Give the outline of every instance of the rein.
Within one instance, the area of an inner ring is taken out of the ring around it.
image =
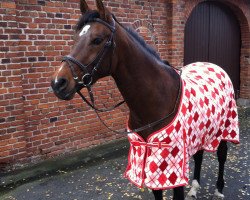
[[[101,118],[98,112],[98,111],[101,112],[110,111],[118,107],[124,103],[126,101],[123,101],[108,109],[96,109],[95,105],[94,98],[92,91],[88,89],[89,94],[91,101],[91,103],[84,97],[80,91],[77,92],[86,103],[92,108],[93,108],[96,114],[103,125],[109,130],[116,133],[121,134],[129,134],[131,133],[143,131],[155,126],[161,123],[165,120],[171,116],[175,113],[178,106],[178,102],[179,102],[181,95],[182,87],[181,70],[180,72],[180,81],[178,91],[178,95],[176,99],[174,107],[171,113],[168,114],[162,118],[146,125],[132,130],[122,131],[117,131],[113,129],[110,128]]]
[[[108,50],[112,47],[113,47],[113,53],[114,55],[114,50],[116,46],[116,45],[113,38],[116,29],[115,28],[115,22],[114,18],[112,18],[113,22],[112,25],[111,25],[104,21],[98,18],[94,19],[89,22],[97,22],[102,24],[109,28],[111,30],[111,34],[109,38],[106,42],[102,49],[101,49],[97,55],[89,64],[85,65],[80,62],[76,59],[69,55],[64,57],[63,56],[62,62],[67,62],[69,66],[76,84],[81,88],[82,87],[86,87],[88,91],[90,99],[90,101],[87,100],[78,88],[77,92],[79,94],[83,101],[95,111],[99,119],[106,128],[113,132],[121,134],[126,134],[143,131],[155,126],[161,123],[169,117],[174,114],[177,108],[178,102],[179,98],[180,99],[182,89],[181,70],[180,73],[180,82],[178,90],[178,95],[176,99],[174,107],[171,113],[168,114],[162,118],[146,125],[132,130],[124,131],[117,131],[110,128],[101,118],[98,112],[105,112],[113,110],[118,107],[122,105],[126,101],[122,101],[113,106],[109,108],[104,109],[100,109],[95,106],[95,102],[93,93],[91,89],[91,86],[93,82],[93,76],[96,71],[97,73],[97,71],[104,56]],[[79,78],[76,73],[72,64],[72,63],[79,67],[85,74],[82,77],[80,81]],[[94,65],[94,66],[91,72],[88,71],[87,67],[91,66],[89,65]],[[111,56],[110,69],[112,65],[112,58]]]

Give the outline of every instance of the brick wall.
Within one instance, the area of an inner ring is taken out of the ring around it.
[[[17,16],[17,6],[12,0],[7,2],[0,2],[0,26],[4,28],[0,28],[0,50],[1,48],[0,56],[1,60],[0,69],[0,159],[0,163],[7,163],[14,160],[19,160],[26,157],[26,140],[24,107],[22,79],[22,72],[20,63],[20,59],[25,56],[23,52],[19,50],[19,36],[23,31],[18,27]]]
[[[60,63],[63,56],[68,54],[73,43],[74,26],[80,14],[78,7],[78,0],[2,0],[0,4],[0,83],[0,167],[15,166],[25,163],[35,162],[65,153],[74,151],[123,137],[107,130],[99,121],[94,112],[90,109],[77,97],[73,101],[66,102],[58,100],[53,94],[48,92],[51,76]],[[106,0],[104,2],[122,23],[133,26],[147,41],[157,49],[163,59],[168,59],[174,66],[183,66],[184,34],[185,23],[194,6],[202,1],[196,0],[189,1],[181,0],[157,0],[153,1],[147,0]],[[250,36],[249,32],[250,22],[250,4],[245,0],[229,0],[224,2],[231,6],[240,21],[243,41],[241,59],[241,97],[250,99]],[[94,90],[98,100],[97,105],[102,108],[104,102],[108,107],[120,100],[120,94],[111,78],[104,78],[95,85]],[[116,129],[124,129],[127,114],[127,108],[123,107],[109,113],[101,115],[108,125]],[[86,0],[90,5],[94,6],[93,0]]]

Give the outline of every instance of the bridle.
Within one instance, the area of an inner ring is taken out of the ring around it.
[[[109,38],[93,60],[88,64],[86,65],[83,64],[79,61],[73,57],[69,55],[63,57],[62,62],[66,61],[69,65],[74,79],[78,86],[82,86],[87,87],[92,85],[93,79],[94,74],[97,72],[101,62],[107,52],[110,48],[113,48],[113,53],[116,46],[113,37],[114,39],[115,27],[115,22],[113,18],[112,25],[111,25],[104,21],[98,18],[96,18],[88,22],[97,22],[102,24],[109,28],[111,30],[111,34]],[[73,65],[72,67],[72,63],[73,63],[79,67],[84,73],[84,74],[80,80],[75,71]],[[93,66],[93,68],[91,72],[87,71],[89,66]],[[111,64],[110,67],[111,69]]]
[[[88,22],[97,22],[102,24],[109,28],[111,32],[111,35],[97,55],[89,64],[85,65],[73,57],[69,55],[63,57],[62,62],[67,62],[70,68],[72,74],[77,86],[77,92],[81,97],[96,113],[98,117],[105,127],[112,131],[116,133],[123,133],[127,134],[137,132],[143,131],[159,124],[169,117],[174,114],[177,108],[178,101],[181,95],[182,81],[180,76],[180,83],[179,87],[178,94],[174,107],[171,113],[160,119],[139,128],[127,131],[118,131],[114,130],[107,126],[101,118],[98,112],[103,112],[110,111],[122,105],[126,101],[121,101],[112,107],[104,109],[100,109],[95,106],[95,102],[93,93],[91,89],[93,82],[93,75],[97,72],[101,62],[109,49],[113,48],[113,54],[110,60],[110,72],[112,65],[112,59],[116,45],[114,41],[114,35],[116,30],[115,25],[116,18],[113,15],[111,25],[104,21],[99,18],[96,18]],[[91,103],[88,101],[81,92],[80,90],[82,87],[86,87],[88,91]],[[78,76],[75,71],[74,67],[72,63],[79,67],[84,74],[80,80]],[[94,66],[91,72],[87,71],[89,66]]]
[[[118,107],[124,103],[126,101],[122,101],[110,108],[104,109],[100,109],[95,106],[94,101],[94,96],[91,87],[93,83],[93,76],[97,73],[100,66],[101,62],[108,51],[112,48],[112,56],[110,60],[110,70],[108,71],[111,71],[112,63],[112,59],[116,45],[114,41],[115,26],[115,22],[113,18],[112,19],[112,23],[111,25],[104,21],[98,18],[96,18],[87,22],[97,22],[102,24],[111,30],[111,34],[110,36],[102,48],[98,53],[96,56],[89,64],[85,65],[73,57],[69,55],[63,57],[62,62],[67,62],[69,66],[74,79],[78,88],[86,87],[89,93],[90,98],[91,102],[88,101],[82,94],[79,88],[77,92],[88,105],[96,111],[103,112],[110,111]],[[79,79],[79,78],[75,71],[74,67],[72,63],[79,67],[84,74],[83,75],[81,79]],[[91,70],[89,73],[88,68],[89,66],[93,66],[92,72]]]

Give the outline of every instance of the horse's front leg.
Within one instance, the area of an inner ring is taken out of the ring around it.
[[[163,191],[161,190],[153,190],[153,195],[154,193],[155,200],[163,200]]]
[[[184,187],[183,186],[181,187],[177,187],[173,189],[173,200],[184,200]]]

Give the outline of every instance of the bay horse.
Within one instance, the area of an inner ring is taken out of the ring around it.
[[[224,185],[224,166],[227,156],[227,140],[238,144],[238,122],[236,106],[231,82],[226,73],[216,65],[208,63],[196,63],[183,67],[182,73],[162,61],[159,56],[134,30],[124,27],[104,5],[101,0],[96,0],[97,10],[91,10],[84,0],[80,0],[80,9],[82,14],[76,27],[76,41],[71,53],[63,58],[63,62],[52,78],[51,85],[55,95],[62,100],[71,100],[76,92],[86,100],[79,90],[85,87],[89,91],[91,102],[86,101],[92,108],[97,109],[94,104],[91,86],[99,79],[106,76],[112,76],[129,109],[128,132],[130,146],[129,163],[125,175],[131,182],[140,187],[146,186],[152,189],[156,200],[163,200],[162,190],[173,188],[173,200],[184,200],[184,187],[188,181],[188,159],[193,156],[195,164],[193,181],[191,190],[187,195],[187,199],[196,199],[197,190],[200,186],[200,174],[203,154],[203,150],[212,151],[217,150],[219,165],[219,170],[215,197],[224,198],[222,192]]]

